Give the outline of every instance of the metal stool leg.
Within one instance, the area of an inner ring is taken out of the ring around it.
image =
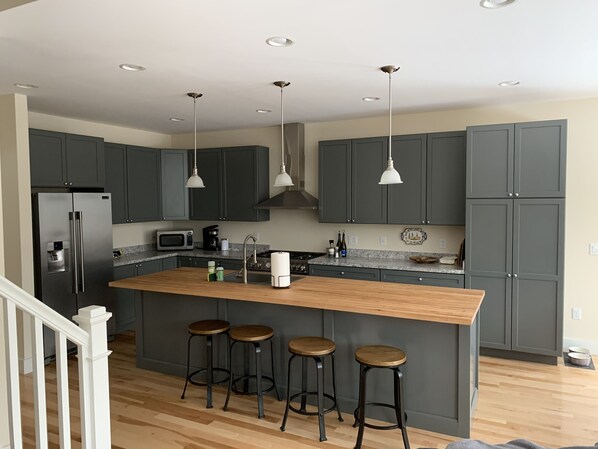
[[[360,375],[358,417],[359,427],[357,439],[355,449],[361,449],[364,431],[365,418],[366,390],[366,379],[369,367],[360,364]]]
[[[290,406],[291,386],[291,366],[292,360],[296,357],[293,353],[289,359],[288,364],[287,388],[287,394],[285,411],[281,427],[281,431],[285,431],[288,414]]]
[[[213,372],[213,339],[211,334],[206,337],[206,355],[207,387],[207,403],[206,408],[213,408],[212,399]]]
[[[334,353],[331,353],[332,365],[332,378],[333,394],[334,400],[336,404],[336,409],[338,414],[338,418],[339,422],[343,422],[344,421],[341,414],[336,392],[336,384],[335,363],[335,358]]]
[[[234,344],[235,346],[236,341],[229,340],[229,362],[230,366],[229,381],[226,399],[225,402],[223,409],[225,412],[228,408],[228,405],[232,388],[233,381],[232,362],[232,351]]]
[[[405,449],[410,449],[407,432],[406,423],[406,418],[404,410],[404,396],[402,378],[402,374],[399,368],[393,368],[395,380],[394,384],[395,402],[395,409],[397,420],[398,425],[402,433],[402,437]]]
[[[282,399],[281,395],[277,387],[275,376],[274,362],[273,343],[272,339],[270,339],[270,343],[271,361],[271,373],[273,381],[274,390],[275,390],[278,401],[281,401]]]
[[[309,391],[307,389],[307,358],[305,357],[301,357],[302,368],[302,372],[301,391],[305,393],[305,392]],[[305,394],[301,398],[301,400],[300,411],[305,412],[306,410],[306,403],[307,399]]]
[[[186,376],[185,385],[180,399],[184,399],[186,390],[188,383],[189,379],[190,363],[190,346],[192,338],[196,335],[190,334],[189,339],[188,337],[187,352],[187,359]]]
[[[254,345],[255,350],[256,372],[256,383],[257,391],[258,413],[258,418],[260,419],[264,418],[263,395],[262,383],[261,360],[261,344],[257,341]]]
[[[320,436],[320,441],[327,441],[325,430],[324,415],[324,401],[323,392],[324,388],[323,377],[323,365],[321,357],[314,357],[314,361],[316,362],[317,382],[317,397],[318,417]]]

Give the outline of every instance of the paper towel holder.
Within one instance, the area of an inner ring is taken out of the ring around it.
[[[286,289],[290,288],[291,279],[291,275],[282,275],[275,277],[275,276],[271,274],[271,284],[273,288],[282,289]],[[288,278],[289,280],[289,284],[285,286],[280,286],[281,284],[281,279],[283,278]]]

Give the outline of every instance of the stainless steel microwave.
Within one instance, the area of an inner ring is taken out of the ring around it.
[[[157,231],[157,250],[189,250],[193,249],[193,230],[171,230],[167,231]]]

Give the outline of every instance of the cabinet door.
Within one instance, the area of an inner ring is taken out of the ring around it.
[[[160,176],[160,150],[156,149],[131,146],[127,146],[127,193],[128,211],[129,219],[134,222],[140,222],[159,221],[162,217],[161,211]]]
[[[363,280],[380,281],[380,270],[376,269],[368,268],[344,267],[313,265],[309,265],[309,275],[326,277],[341,278]]]
[[[566,120],[548,121],[515,124],[514,182],[514,190],[515,196],[526,198],[535,197],[565,197],[566,135],[567,127]]]
[[[186,182],[188,178],[188,154],[186,150],[161,150],[161,184],[162,218],[165,220],[181,220],[188,219],[189,214],[188,209],[189,200],[186,186]]]
[[[426,212],[425,208],[426,200],[425,188],[426,184],[426,157],[427,137],[426,133],[417,135],[397,136],[392,137],[393,157],[395,166],[401,177],[403,184],[388,185],[388,224],[425,224]]]
[[[408,284],[445,287],[460,288],[464,288],[464,276],[462,275],[441,273],[418,272],[412,271],[388,270],[382,269],[380,278],[382,282],[392,282]]]
[[[102,138],[87,136],[68,134],[66,136],[67,175],[69,186],[76,187],[93,187],[100,188],[105,186],[105,158],[104,141]]]
[[[563,292],[564,228],[564,200],[544,199],[514,200],[513,270],[514,274],[512,319],[513,327],[513,350],[560,357],[562,349]]]
[[[162,270],[164,271],[173,269],[177,268],[177,257],[173,256],[174,257],[170,257],[163,259],[162,260]]]
[[[58,133],[34,129],[29,129],[30,163],[31,185],[35,187],[63,187],[68,185],[66,167],[66,135],[62,133]]]
[[[381,137],[377,138],[357,139],[351,141],[351,173],[352,177],[351,190],[351,223],[369,223],[376,224],[387,223],[387,186],[379,184],[380,177],[387,165],[387,138]]]
[[[467,151],[466,194],[467,198],[506,198],[513,194],[513,165],[514,143],[514,125],[510,124],[500,125],[476,126],[467,128]]]
[[[192,262],[191,264],[193,258],[189,257],[182,256],[178,256],[177,259],[178,268],[179,267],[190,267],[192,266]]]
[[[511,349],[511,296],[512,264],[513,200],[505,199],[488,199],[486,200],[468,200],[466,210],[466,248],[465,263],[466,275],[465,280],[467,288],[481,289],[486,290],[486,295],[482,303],[480,313],[480,344],[484,347],[503,349]]]
[[[465,132],[460,132],[437,133],[428,135],[427,151],[426,223],[436,225],[465,225],[465,179],[466,153]]]
[[[204,182],[205,188],[193,188],[189,189],[190,201],[190,219],[195,220],[219,220],[223,218],[222,205],[222,200],[223,190],[221,174],[221,149],[205,149],[197,151],[197,159],[198,173]],[[189,157],[190,173],[193,166],[193,151],[190,151]]]
[[[138,276],[156,273],[162,271],[163,266],[162,263],[162,259],[154,260],[143,262],[138,264],[137,273]]]
[[[346,223],[350,221],[351,217],[351,206],[350,202],[351,182],[351,161],[350,156],[351,140],[338,140],[332,141],[320,142],[318,155],[319,167],[319,221],[331,223]]]
[[[136,292],[133,290],[117,288],[115,289],[116,307],[114,319],[115,319],[115,332],[120,333],[134,328],[135,316],[135,296]],[[114,280],[118,280],[133,277],[137,275],[136,265],[124,265],[126,266],[114,267]]]
[[[224,219],[228,221],[261,221],[269,219],[269,212],[265,210],[258,210],[254,207],[260,202],[268,198],[268,172],[267,149],[263,147],[235,147],[235,148],[222,148],[222,160],[224,187]]]
[[[115,224],[128,222],[127,198],[126,167],[126,146],[121,144],[105,143],[105,191],[111,193],[112,209],[112,222]]]

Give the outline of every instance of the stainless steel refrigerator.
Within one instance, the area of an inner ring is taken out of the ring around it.
[[[35,276],[35,296],[50,307],[69,319],[76,315],[79,308],[91,305],[103,305],[109,311],[114,311],[115,299],[114,292],[107,286],[113,275],[111,200],[109,193],[93,193],[34,193],[33,198],[33,224]],[[55,356],[54,331],[44,328],[45,358]],[[114,317],[108,321],[108,336],[114,333]]]

